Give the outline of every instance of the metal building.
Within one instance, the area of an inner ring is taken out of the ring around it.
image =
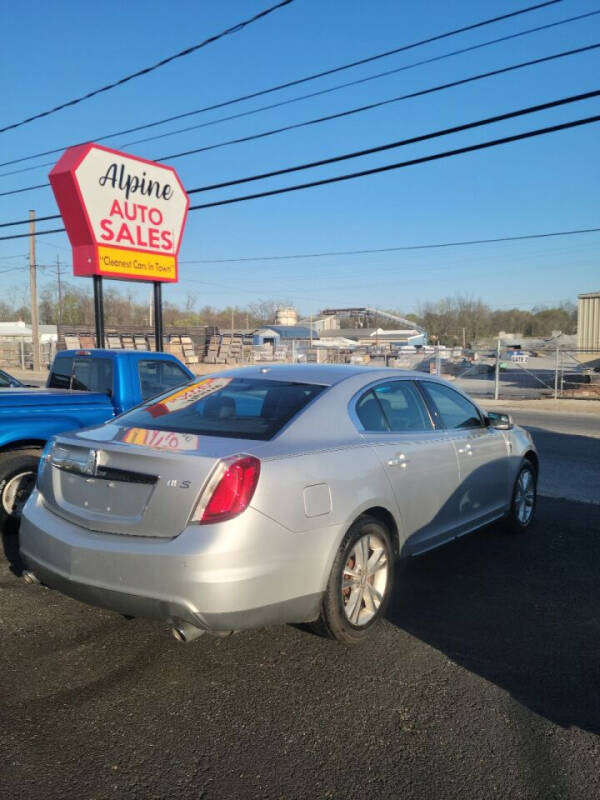
[[[600,291],[578,295],[577,346],[579,350],[600,350]]]

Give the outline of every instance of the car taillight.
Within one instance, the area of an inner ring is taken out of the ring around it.
[[[192,522],[203,524],[225,521],[237,516],[245,510],[249,504],[256,488],[260,473],[260,460],[252,456],[237,456],[222,461],[203,492],[192,517]]]
[[[39,489],[42,475],[47,465],[51,461],[54,444],[54,438],[51,438],[46,444],[43,449],[40,459],[37,472],[36,484]]]

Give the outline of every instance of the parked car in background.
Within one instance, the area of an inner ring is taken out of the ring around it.
[[[534,516],[538,459],[529,433],[513,425],[507,414],[486,413],[448,382],[416,372],[346,366],[294,365],[224,371],[153,399],[102,426],[55,437],[43,451],[37,487],[24,509],[20,545],[29,580],[39,580],[78,599],[129,615],[168,621],[179,640],[191,640],[205,631],[226,631],[280,623],[312,622],[323,633],[348,643],[359,642],[383,613],[391,590],[396,556],[416,555],[503,517],[514,532],[527,529]]]
[[[12,376],[4,370],[0,369],[0,389],[22,387],[23,385],[18,379]]]
[[[56,433],[102,423],[150,397],[187,381],[194,375],[171,354],[153,352],[99,349],[62,351],[55,357],[47,382],[47,388],[14,388],[10,391],[0,393],[0,529],[4,529],[8,520],[18,518],[25,502],[34,485],[38,462],[42,449],[49,438]]]

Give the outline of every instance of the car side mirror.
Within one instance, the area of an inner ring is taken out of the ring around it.
[[[488,426],[500,430],[511,430],[514,426],[514,424],[511,415],[506,413],[490,411],[487,414],[486,418]]]

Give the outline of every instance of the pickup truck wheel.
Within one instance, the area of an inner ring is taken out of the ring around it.
[[[35,485],[41,451],[37,447],[11,451],[0,454],[0,529],[4,531],[13,523],[19,519],[24,506]]]

